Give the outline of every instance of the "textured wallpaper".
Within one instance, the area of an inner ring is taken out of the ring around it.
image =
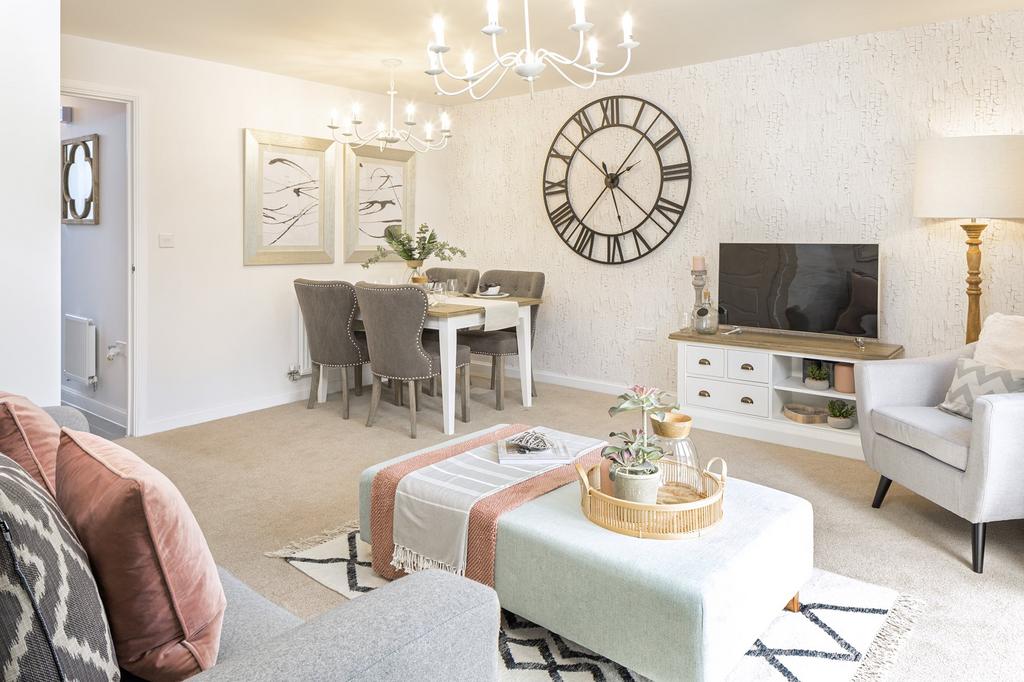
[[[903,344],[912,357],[955,347],[962,341],[966,308],[963,232],[956,222],[921,221],[911,216],[914,142],[933,135],[1024,134],[1024,11],[851,38],[603,82],[589,92],[568,88],[462,106],[452,111],[458,130],[448,157],[450,221],[443,234],[470,252],[466,263],[481,267],[513,267],[546,272],[547,289],[538,324],[536,368],[578,378],[617,383],[643,381],[674,387],[675,355],[667,334],[679,326],[681,312],[692,306],[688,259],[697,253],[708,256],[712,282],[716,282],[719,241],[880,242],[882,257],[882,340]],[[667,242],[651,255],[627,265],[598,265],[579,257],[560,241],[545,214],[540,179],[548,147],[562,123],[581,105],[612,93],[647,97],[673,115],[686,137],[693,163],[693,188],[686,214]],[[1024,314],[1024,223],[996,221],[985,233],[983,315],[995,311]],[[655,328],[658,341],[637,341],[636,326]]]

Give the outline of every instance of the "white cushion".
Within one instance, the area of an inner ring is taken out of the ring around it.
[[[986,318],[974,354],[974,359],[984,364],[1011,369],[1024,369],[1024,316],[1006,315],[994,312]]]
[[[943,411],[936,407],[902,406],[877,408],[871,413],[871,425],[876,433],[923,452],[961,471],[965,472],[972,429],[972,421]]]

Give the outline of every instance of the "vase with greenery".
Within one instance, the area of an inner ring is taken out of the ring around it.
[[[813,390],[825,391],[829,389],[830,385],[828,368],[823,365],[817,364],[807,366],[804,382],[805,386]]]
[[[661,481],[661,474],[657,463],[666,453],[659,444],[651,441],[648,431],[648,421],[651,416],[660,418],[668,411],[677,407],[669,394],[657,388],[634,385],[618,397],[618,402],[608,410],[610,417],[623,412],[641,411],[641,428],[625,432],[612,432],[609,437],[621,439],[622,444],[605,446],[601,455],[610,460],[610,475],[614,485],[613,493],[617,498],[640,503],[653,504],[657,502],[657,494]]]
[[[855,406],[843,400],[830,400],[827,404],[827,408],[829,415],[827,419],[829,426],[839,429],[850,429],[853,425],[853,418],[856,412]]]
[[[426,279],[420,271],[425,260],[432,257],[444,261],[450,261],[457,257],[466,257],[466,251],[439,239],[435,231],[423,222],[414,235],[402,230],[400,225],[390,225],[385,229],[384,239],[390,250],[403,260],[412,271],[411,281],[418,283],[425,283]],[[378,245],[376,253],[361,265],[366,268],[388,257],[389,249]]]

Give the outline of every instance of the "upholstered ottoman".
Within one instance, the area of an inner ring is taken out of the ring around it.
[[[813,558],[813,522],[811,505],[802,498],[742,480],[728,480],[723,520],[701,537],[673,541],[637,539],[608,531],[589,522],[581,513],[579,484],[566,485],[503,515],[498,523],[494,584],[502,607],[655,680],[722,680],[810,577]],[[384,462],[365,471],[359,484],[362,538],[369,543],[369,486],[376,471],[392,462]]]

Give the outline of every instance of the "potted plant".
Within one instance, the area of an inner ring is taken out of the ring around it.
[[[609,437],[622,439],[622,446],[610,445],[603,449],[602,456],[611,461],[609,474],[613,482],[615,497],[628,501],[650,504],[656,503],[658,490],[661,484],[661,472],[656,462],[664,456],[665,452],[660,446],[650,441],[648,431],[648,416],[663,416],[665,412],[675,407],[670,395],[656,388],[635,385],[619,396],[617,404],[608,409],[610,417],[622,412],[641,411],[641,429],[634,429],[628,432],[613,432]]]
[[[465,257],[466,251],[438,239],[436,232],[423,222],[419,227],[415,235],[403,231],[399,225],[390,225],[385,229],[384,240],[393,252],[401,258],[413,272],[409,280],[415,283],[426,283],[426,277],[419,271],[425,260],[431,257],[435,257],[443,261],[452,261],[456,256]],[[387,257],[389,252],[382,246],[378,246],[376,253],[361,265],[366,269]]]
[[[809,365],[806,370],[806,375],[803,382],[806,387],[815,390],[823,391],[828,390],[830,386],[828,369],[823,365],[818,364],[816,365]]]
[[[827,405],[829,415],[826,422],[833,428],[840,429],[850,429],[853,425],[853,418],[856,412],[855,406],[843,400],[830,400]]]

